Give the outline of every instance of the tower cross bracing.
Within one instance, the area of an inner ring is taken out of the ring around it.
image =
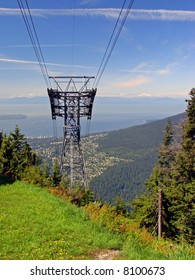
[[[67,174],[70,178],[70,182],[71,188],[79,181],[85,188],[87,185],[87,181],[82,149],[81,144],[81,132],[80,117],[85,117],[91,120],[93,104],[97,89],[89,88],[90,80],[95,77],[81,76],[58,76],[49,78],[54,80],[55,88],[47,89],[50,101],[51,107],[52,119],[56,119],[56,117],[60,117],[64,119],[63,132],[63,144],[61,156],[61,173]]]

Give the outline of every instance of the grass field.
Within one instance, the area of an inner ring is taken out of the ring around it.
[[[189,245],[179,244],[164,240],[157,240],[145,231],[138,231],[132,228],[127,234],[117,234],[116,231],[106,229],[104,218],[104,227],[100,222],[90,219],[86,211],[49,193],[46,189],[40,188],[21,182],[16,182],[12,184],[0,185],[0,260],[39,260],[44,259],[61,260],[59,259],[72,260],[91,259],[96,258],[94,252],[100,252],[109,249],[120,250],[121,254],[116,257],[120,259],[135,259],[139,260],[148,259],[167,259],[175,260],[180,259],[187,260],[194,259],[194,247]]]
[[[65,202],[49,193],[43,189],[19,182],[13,184],[4,186],[0,186],[0,259],[7,259],[11,260],[28,259],[90,259],[90,251],[98,248],[119,249],[122,245],[122,240],[120,236],[111,233],[103,227],[97,225],[89,220],[88,216],[84,210],[78,208],[70,203]]]

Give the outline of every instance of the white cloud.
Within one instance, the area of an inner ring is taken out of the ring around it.
[[[52,47],[50,48],[55,47],[70,47],[74,46],[75,47],[79,46],[79,47],[83,46],[84,47],[83,45],[79,45],[65,44],[42,44],[39,46],[48,48]],[[24,44],[22,45],[16,44],[18,45],[1,45],[0,47],[3,48],[30,48],[28,47],[32,48],[32,45],[28,44]],[[35,46],[37,46],[36,44]]]
[[[156,66],[149,63],[143,62],[137,65],[132,69],[128,72],[135,73],[142,73],[146,74],[154,72],[154,68],[156,68]]]
[[[128,70],[120,70],[121,72],[132,73],[138,73],[154,75],[168,75],[172,73],[174,68],[175,68],[180,64],[178,63],[171,63],[165,66],[161,66],[145,62],[143,62],[137,65],[133,68]]]
[[[137,95],[140,97],[150,97],[155,96],[153,94],[149,93],[144,93]]]
[[[92,5],[90,4],[94,4],[98,2],[98,0],[81,0],[80,4],[83,5],[88,4]]]
[[[138,86],[146,83],[150,83],[152,80],[151,78],[147,77],[136,77],[135,79],[131,80],[124,81],[116,83],[115,86],[115,87],[120,88],[130,88]]]
[[[195,21],[195,11],[179,10],[168,10],[160,9],[156,10],[136,9],[132,9],[129,14],[128,18],[134,20],[149,20],[172,21]],[[103,8],[90,9],[85,9],[31,9],[31,15],[40,17],[57,16],[73,16],[71,15],[80,16],[84,16],[112,18],[117,19],[119,14],[120,9],[112,8],[107,8],[103,9]],[[0,8],[0,16],[10,16],[21,15],[20,9],[12,8]]]
[[[145,10],[139,9],[141,10],[132,10],[129,15],[129,16],[131,19],[148,20],[152,20],[171,21],[195,21],[195,11],[177,10],[153,10]]]
[[[160,69],[156,71],[157,74],[162,75],[167,75],[171,73],[171,70],[167,68],[163,69]]]
[[[16,63],[23,64],[33,64],[38,65],[38,62],[33,61],[21,60],[6,58],[0,58],[0,62]]]
[[[75,47],[87,49],[92,51],[103,52],[104,52],[104,48],[101,48],[96,46],[84,44],[40,44],[40,47],[43,48],[58,48],[71,47],[69,48]],[[24,44],[22,45],[16,44],[18,45],[0,45],[1,48],[32,48],[32,45],[28,44]],[[1,56],[1,52],[0,54]]]
[[[39,65],[39,63],[35,61],[27,60],[9,59],[11,58],[0,58],[0,62],[14,63],[21,64],[28,64]],[[69,67],[80,68],[87,69],[96,68],[91,66],[75,65],[68,65],[64,64],[50,63],[44,63],[48,66],[55,66],[64,67],[64,66]]]

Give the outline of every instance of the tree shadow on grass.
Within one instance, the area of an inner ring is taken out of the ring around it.
[[[0,175],[0,186],[3,185],[10,184],[14,183],[15,180],[12,178],[10,178],[6,176]]]

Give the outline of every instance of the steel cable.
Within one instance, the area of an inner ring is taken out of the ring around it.
[[[26,9],[25,8],[23,4],[22,0],[17,0],[25,25],[32,44],[38,62],[44,79],[47,87],[51,86],[47,69],[43,55],[39,41],[35,27],[32,17],[27,0],[25,0],[26,5]],[[29,15],[30,21],[29,23],[28,17]],[[28,15],[27,16],[27,12],[25,11],[28,11]]]
[[[127,0],[125,0],[123,3],[123,4],[118,17],[111,36],[107,47],[105,52],[101,63],[97,73],[96,78],[94,82],[94,87],[96,88],[99,83],[102,76],[110,58],[114,48],[118,40],[119,36],[121,32],[125,22],[132,7],[134,0],[132,0],[130,1],[128,6],[121,21],[120,27],[118,29],[117,34],[116,31],[117,27],[119,23],[121,16],[124,10],[124,6],[125,6]],[[113,39],[115,33],[116,33],[114,40],[111,39]],[[109,53],[108,54],[109,47],[110,49]],[[111,45],[111,49],[110,46],[110,44]],[[113,43],[111,42],[113,41]],[[111,44],[112,43],[112,46]]]

